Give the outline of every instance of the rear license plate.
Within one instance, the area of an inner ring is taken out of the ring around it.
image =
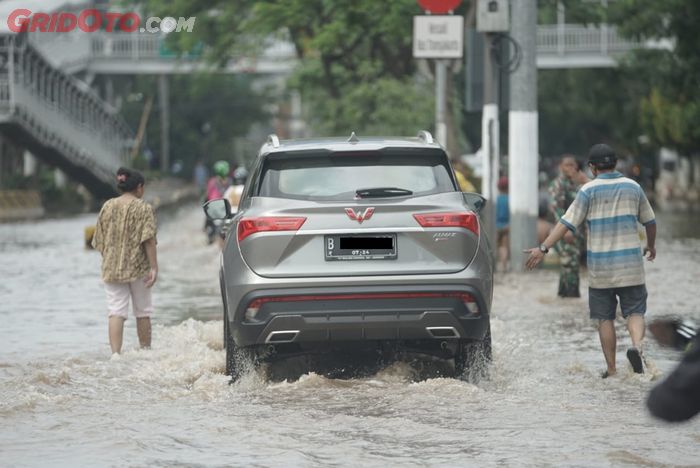
[[[325,235],[325,259],[328,261],[341,260],[389,260],[397,258],[397,249],[396,234],[378,234],[374,235]]]

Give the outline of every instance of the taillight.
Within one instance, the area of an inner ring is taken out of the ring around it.
[[[417,222],[423,227],[459,227],[467,229],[478,235],[479,233],[479,224],[476,214],[469,212],[447,212],[445,213],[439,213],[417,214],[413,215]]]
[[[244,218],[239,221],[237,233],[239,242],[251,235],[260,232],[283,231],[297,231],[306,221],[306,217],[259,217],[257,218]]]

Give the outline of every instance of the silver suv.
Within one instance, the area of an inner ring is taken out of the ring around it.
[[[246,359],[257,362],[297,355],[325,355],[334,350],[374,350],[383,357],[388,350],[400,357],[421,355],[452,363],[458,376],[477,362],[489,361],[491,355],[490,312],[494,271],[490,249],[480,228],[479,212],[485,201],[480,195],[460,193],[446,153],[424,130],[414,138],[337,138],[281,141],[273,134],[261,149],[241,199],[239,212],[233,214],[227,200],[212,200],[203,207],[208,218],[228,221],[230,229],[221,258],[220,282],[224,308],[224,341],[226,349],[226,372],[236,380]]]

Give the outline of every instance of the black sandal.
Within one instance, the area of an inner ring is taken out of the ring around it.
[[[640,374],[644,373],[642,357],[638,349],[634,347],[627,349],[627,357],[633,369],[634,373]]]

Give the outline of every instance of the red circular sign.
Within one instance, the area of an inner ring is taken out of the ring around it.
[[[425,10],[433,14],[443,14],[455,9],[461,4],[461,0],[417,0],[418,4]]]

